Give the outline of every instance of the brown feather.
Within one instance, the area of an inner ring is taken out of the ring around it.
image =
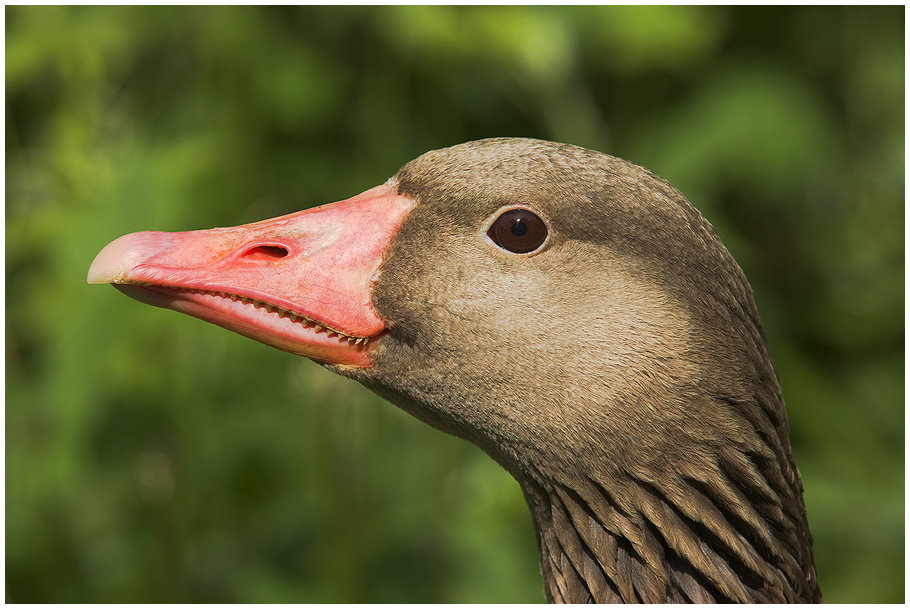
[[[562,144],[502,137],[430,152],[404,166],[393,179],[399,193],[418,201],[387,253],[374,287],[374,306],[390,328],[377,350],[373,370],[343,370],[427,422],[478,444],[512,473],[521,484],[535,520],[547,596],[555,602],[803,602],[819,600],[799,474],[793,462],[783,398],[748,281],[705,218],[670,184],[640,167],[617,158]],[[484,240],[484,227],[504,206],[525,205],[546,220],[549,242],[535,255],[515,256]]]

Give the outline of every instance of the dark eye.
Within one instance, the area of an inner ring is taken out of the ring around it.
[[[525,209],[511,209],[500,215],[491,226],[487,235],[500,247],[514,253],[527,253],[538,249],[543,243],[547,236],[547,228],[542,219],[532,212]]]

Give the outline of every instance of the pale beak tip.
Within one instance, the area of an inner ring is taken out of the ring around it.
[[[121,262],[106,254],[106,248],[96,256],[89,269],[86,278],[87,284],[102,284],[115,283],[122,274],[124,269]]]
[[[149,236],[154,234],[147,232],[139,232],[125,235],[111,242],[100,251],[94,259],[87,273],[86,280],[88,284],[101,284],[122,283],[129,271],[133,269],[136,265],[147,259],[154,250]]]

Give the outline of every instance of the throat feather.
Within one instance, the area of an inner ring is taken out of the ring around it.
[[[571,484],[553,483],[525,491],[530,495],[543,493],[531,503],[540,542],[541,566],[549,599],[556,602],[586,603],[642,602],[647,603],[689,602],[808,602],[818,599],[813,573],[805,574],[787,538],[765,537],[767,531],[788,529],[779,523],[760,532],[755,529],[762,524],[734,516],[742,506],[720,508],[716,503],[719,499],[735,501],[746,498],[742,492],[731,490],[706,495],[703,490],[679,477],[674,490],[664,491],[657,482],[648,482],[630,476],[607,487],[591,478],[580,478]],[[733,486],[726,477],[713,482]],[[622,507],[613,497],[623,495]],[[690,485],[686,492],[677,485]]]

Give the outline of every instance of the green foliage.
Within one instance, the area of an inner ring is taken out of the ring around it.
[[[188,318],[126,300],[111,289],[83,283],[88,264],[106,242],[134,230],[183,230],[249,222],[355,194],[388,178],[401,164],[427,150],[486,136],[518,135],[572,142],[637,161],[676,183],[715,225],[753,283],[788,400],[795,448],[803,475],[821,585],[829,602],[899,602],[903,597],[903,10],[899,7],[578,7],[295,7],[37,7],[6,8],[7,139],[6,528],[7,600],[16,602],[289,601],[541,601],[534,536],[518,485],[476,448],[422,425],[363,389],[312,364]]]

